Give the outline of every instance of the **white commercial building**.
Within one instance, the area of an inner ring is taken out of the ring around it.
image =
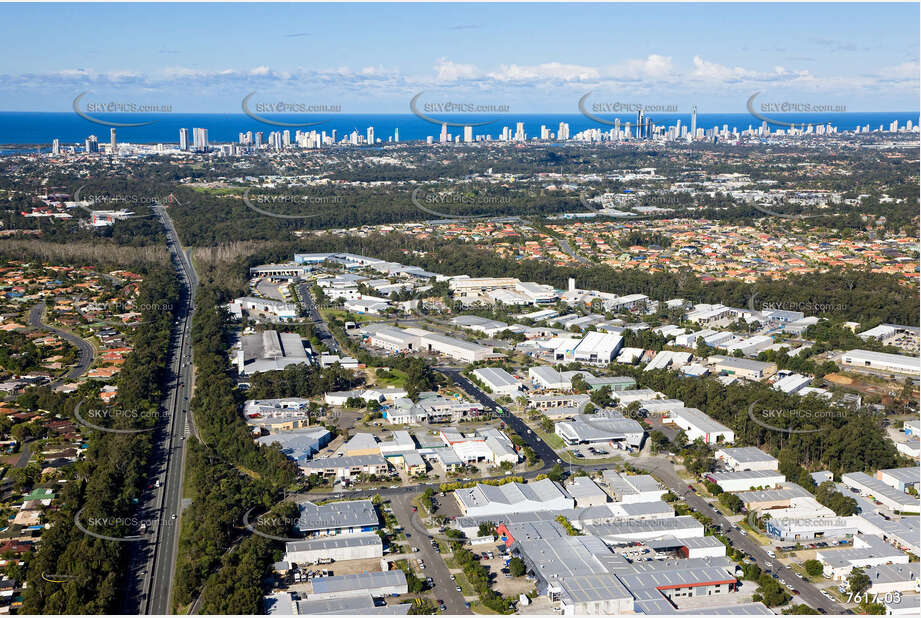
[[[706,477],[727,492],[733,492],[746,491],[759,488],[769,488],[781,485],[786,481],[786,476],[774,470],[747,470],[719,473],[708,473]]]
[[[484,367],[473,370],[472,374],[494,394],[499,396],[504,395],[514,398],[522,389],[522,382],[510,374],[505,369],[493,367]]]
[[[464,516],[498,516],[516,512],[561,510],[574,508],[576,502],[556,483],[548,478],[526,484],[512,482],[497,486],[478,484],[473,487],[455,490],[454,495]]]
[[[877,371],[910,375],[917,378],[921,377],[921,363],[917,357],[855,349],[845,352],[842,357],[842,364],[847,367],[872,369]]]
[[[673,423],[685,431],[689,442],[692,442],[700,438],[707,444],[730,443],[734,442],[734,432],[725,426],[711,418],[696,408],[679,408],[670,410],[667,420]]]
[[[356,560],[382,557],[383,553],[382,539],[377,534],[371,533],[301,540],[286,543],[284,561],[297,564],[315,564],[325,560],[338,561]]]
[[[776,471],[778,468],[778,460],[755,447],[728,447],[717,450],[715,454],[716,459],[723,462],[728,469],[733,471],[760,470]]]

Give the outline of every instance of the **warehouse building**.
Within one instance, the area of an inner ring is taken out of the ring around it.
[[[918,358],[894,354],[855,349],[848,351],[843,354],[841,362],[846,367],[870,369],[881,372],[909,375],[921,379],[921,365]]]
[[[389,467],[387,461],[379,455],[365,455],[317,458],[300,464],[305,475],[316,474],[325,477],[331,477],[337,480],[343,480],[347,481],[362,474],[382,476],[389,473]]]
[[[709,357],[707,362],[712,372],[757,381],[774,374],[777,369],[775,364],[748,359],[731,357],[718,355],[714,355]]]
[[[583,529],[585,533],[595,535],[612,545],[630,543],[671,536],[678,538],[700,537],[704,535],[704,526],[694,518],[689,516],[679,516],[677,517],[624,521],[600,524],[586,524]]]
[[[405,573],[399,569],[390,571],[379,571],[327,577],[314,578],[312,582],[313,592],[308,595],[308,601],[368,595],[378,598],[409,593]]]
[[[706,478],[720,486],[726,492],[746,491],[758,488],[769,488],[781,485],[786,481],[786,476],[775,470],[744,470],[738,471],[715,473],[707,473]]]
[[[863,496],[869,496],[880,502],[885,506],[893,511],[917,514],[921,511],[921,502],[918,497],[914,497],[862,472],[853,472],[841,475],[842,483],[847,487],[855,489]]]
[[[632,419],[627,419],[618,413],[611,411],[588,415],[579,415],[568,421],[560,421],[555,424],[554,432],[568,445],[589,444],[609,444],[637,448],[641,446],[645,432],[642,426],[636,421]]]
[[[305,536],[319,536],[352,535],[363,533],[374,532],[380,528],[379,516],[371,500],[355,500],[353,501],[339,501],[319,505],[309,501],[299,503],[300,515],[296,528]]]
[[[614,360],[623,344],[623,336],[593,331],[586,334],[584,338],[578,343],[572,351],[571,359],[576,361],[595,364],[606,365]]]
[[[296,304],[279,300],[254,297],[242,297],[236,299],[227,305],[228,310],[235,318],[240,319],[245,315],[249,317],[276,322],[289,322],[298,318],[298,309]]]
[[[344,536],[310,539],[286,543],[283,561],[298,564],[317,564],[323,561],[343,561],[379,558],[383,556],[383,546],[381,538],[377,534],[369,533]]]
[[[296,462],[299,466],[303,466],[315,454],[328,444],[331,439],[331,434],[325,427],[309,427],[301,429],[293,429],[258,437],[255,442],[264,445],[270,445],[277,444],[283,454]]]
[[[677,408],[670,411],[666,421],[676,425],[685,431],[688,441],[693,442],[699,438],[708,444],[729,443],[734,442],[734,432],[727,427],[711,418],[696,408]]]
[[[547,365],[539,365],[541,366],[531,367],[528,371],[528,375],[534,385],[539,388],[550,390],[567,390],[571,389],[571,383],[569,379],[564,378],[562,374],[552,367]]]
[[[646,503],[660,501],[667,492],[652,475],[629,475],[612,470],[603,470],[602,475],[603,482],[610,488],[615,501],[626,504],[633,503]]]
[[[494,367],[484,367],[473,370],[472,374],[495,395],[501,396],[505,395],[513,398],[521,391],[523,386],[520,380],[508,373],[505,369]]]
[[[565,489],[569,495],[574,498],[576,507],[598,506],[607,503],[609,498],[606,492],[593,481],[590,477],[585,476],[573,477],[566,485]]]
[[[816,552],[816,559],[823,564],[825,576],[839,581],[846,580],[853,568],[863,568],[889,564],[909,564],[909,556],[878,537],[862,535],[854,536],[853,548],[821,550]]]
[[[466,516],[500,516],[509,512],[546,511],[569,509],[574,507],[575,501],[556,483],[549,478],[525,484],[513,482],[497,486],[478,484],[471,488],[456,489],[454,493],[462,514]]]
[[[280,333],[274,330],[267,330],[262,332],[243,336],[237,345],[236,356],[236,365],[240,375],[251,375],[255,373],[283,369],[289,365],[303,363],[311,363],[312,359],[299,335],[295,333]]]
[[[726,447],[716,451],[715,456],[718,461],[722,461],[727,468],[732,471],[762,470],[775,471],[778,469],[778,460],[755,447]]]
[[[912,467],[885,469],[879,470],[876,475],[877,479],[899,491],[907,491],[909,487],[913,487],[917,488],[921,477],[921,469],[917,465]]]

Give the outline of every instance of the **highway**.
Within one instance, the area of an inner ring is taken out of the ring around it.
[[[30,309],[29,324],[34,327],[53,332],[78,348],[79,358],[77,365],[71,369],[63,376],[44,386],[53,389],[66,382],[75,380],[87,372],[94,359],[94,349],[88,342],[70,332],[55,328],[42,322],[42,318],[46,308],[45,302],[39,302]]]
[[[149,465],[148,485],[139,508],[139,519],[155,522],[144,541],[132,543],[126,590],[123,599],[123,612],[127,614],[169,614],[171,609],[171,599],[181,518],[182,485],[185,455],[185,442],[192,424],[189,408],[193,387],[191,333],[194,295],[198,285],[197,276],[188,257],[182,249],[174,225],[163,207],[158,205],[153,208],[167,233],[169,251],[183,288],[181,304],[174,313],[176,319],[171,344],[168,381],[165,387],[160,409],[164,419],[157,427],[154,452]]]

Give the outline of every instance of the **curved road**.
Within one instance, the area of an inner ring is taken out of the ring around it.
[[[95,351],[91,344],[83,339],[69,332],[45,324],[42,320],[46,307],[45,302],[39,302],[30,309],[29,320],[30,325],[56,334],[78,348],[79,358],[77,365],[70,370],[63,376],[45,385],[49,388],[53,389],[66,382],[75,380],[87,372],[95,357]]]

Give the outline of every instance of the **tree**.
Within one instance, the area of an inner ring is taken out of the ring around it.
[[[523,560],[519,557],[514,557],[510,559],[508,567],[510,574],[514,577],[519,577],[523,576],[526,572],[526,566]]]
[[[861,568],[854,567],[850,573],[847,580],[850,591],[856,595],[870,587],[871,580]]]
[[[562,480],[563,472],[563,467],[558,463],[553,466],[547,477],[556,482],[560,482]]]
[[[824,569],[822,563],[815,559],[811,559],[804,562],[803,565],[806,572],[810,577],[814,577],[818,576],[822,574]]]
[[[819,611],[807,605],[803,604],[796,604],[783,611],[783,615],[816,615],[821,613]]]
[[[743,505],[742,500],[736,495],[728,493],[721,493],[718,499],[721,504],[730,509],[733,513],[737,513],[741,512]]]
[[[478,536],[480,537],[495,536],[496,532],[496,527],[494,523],[490,522],[480,522],[478,529]]]

